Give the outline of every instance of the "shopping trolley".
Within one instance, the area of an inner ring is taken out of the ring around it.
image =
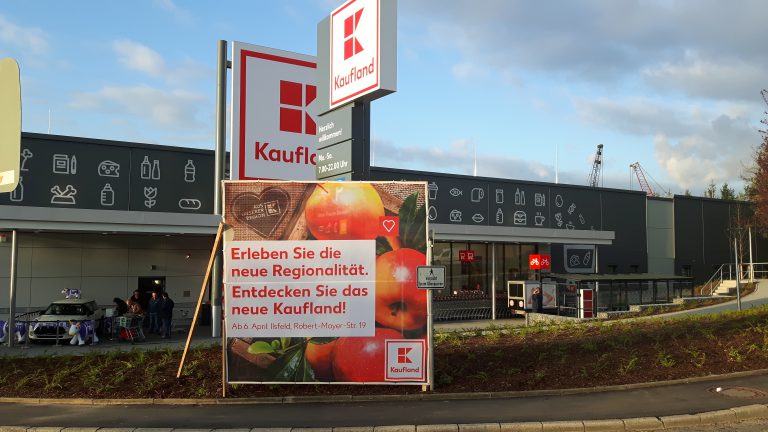
[[[142,341],[146,340],[142,327],[144,317],[139,315],[134,315],[132,316],[129,315],[117,317],[117,330],[119,339],[129,341],[133,343],[137,341]]]

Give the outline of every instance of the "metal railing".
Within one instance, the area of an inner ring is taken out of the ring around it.
[[[706,283],[702,286],[701,295],[705,295],[709,296],[713,294],[723,282],[725,280],[735,280],[737,271],[741,281],[750,281],[756,279],[768,278],[768,262],[762,262],[760,263],[743,263],[737,266],[733,263],[727,263],[723,264],[717,269]]]

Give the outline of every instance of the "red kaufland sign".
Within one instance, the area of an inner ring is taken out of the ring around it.
[[[265,179],[310,180],[315,178],[315,156],[317,126],[315,121],[317,92],[316,83],[316,61],[314,57],[253,45],[235,42],[233,46],[232,147],[231,179]]]
[[[332,12],[330,24],[331,33],[330,58],[330,108],[332,109],[379,88],[379,44],[380,40],[379,23],[379,0],[349,0]]]

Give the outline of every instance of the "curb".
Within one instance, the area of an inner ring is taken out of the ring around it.
[[[756,404],[723,410],[683,415],[600,420],[566,421],[503,423],[410,425],[377,426],[363,427],[301,428],[251,428],[223,429],[144,428],[54,427],[39,428],[24,426],[0,426],[0,432],[193,432],[371,432],[535,432],[571,431],[584,432],[613,431],[617,432],[628,431],[650,431],[681,427],[703,426],[747,420],[768,418],[768,405]]]
[[[719,375],[713,375],[672,380],[610,386],[565,389],[495,392],[451,393],[425,393],[394,395],[334,395],[312,396],[280,396],[255,398],[217,399],[213,398],[197,399],[168,398],[164,399],[151,398],[135,399],[64,399],[0,397],[0,403],[59,405],[222,405],[322,403],[357,402],[382,402],[396,400],[407,400],[411,401],[426,400],[432,401],[486,399],[503,399],[545,396],[556,396],[599,393],[661,387],[672,385],[706,382],[768,374],[768,369],[760,369]]]

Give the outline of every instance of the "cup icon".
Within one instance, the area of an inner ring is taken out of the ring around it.
[[[471,192],[471,200],[474,202],[480,202],[484,197],[484,189],[480,188],[473,188]]]
[[[438,187],[436,183],[432,182],[430,182],[427,186],[428,190],[428,194],[429,200],[435,200],[437,196]]]

